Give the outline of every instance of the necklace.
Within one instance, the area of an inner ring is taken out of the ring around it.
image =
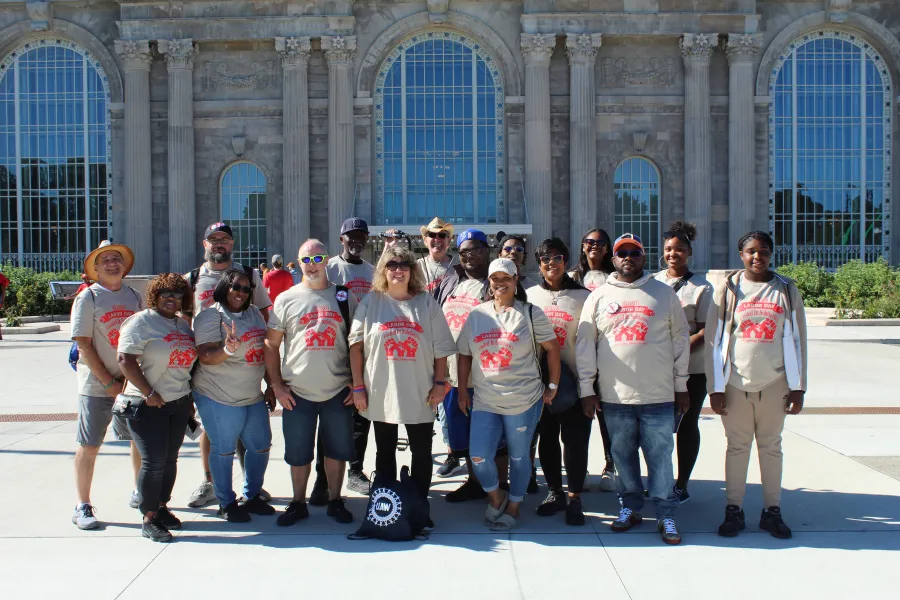
[[[551,306],[554,306],[558,304],[559,299],[561,295],[563,295],[565,290],[560,290],[556,291],[552,290],[548,290],[551,294],[553,297],[551,304]]]

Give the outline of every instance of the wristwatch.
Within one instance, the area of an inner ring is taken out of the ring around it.
[[[549,389],[554,390],[554,391],[558,389],[558,385],[554,383],[549,383],[548,386]]]

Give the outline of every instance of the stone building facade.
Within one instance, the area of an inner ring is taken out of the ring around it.
[[[660,234],[671,220],[685,218],[698,226],[693,267],[697,271],[734,265],[738,236],[752,228],[775,232],[779,261],[817,260],[830,267],[855,257],[899,257],[890,229],[899,170],[891,168],[898,131],[896,100],[900,70],[900,2],[893,0],[565,0],[459,1],[241,0],[161,2],[150,0],[29,1],[0,3],[0,202],[0,261],[49,268],[73,265],[104,236],[132,245],[138,258],[135,272],[186,271],[200,261],[203,227],[220,219],[240,221],[242,260],[293,254],[304,237],[316,236],[336,247],[340,223],[352,213],[382,228],[393,224],[410,231],[435,214],[492,231],[523,231],[536,240],[555,234],[576,244],[590,227],[639,232],[658,253]]]

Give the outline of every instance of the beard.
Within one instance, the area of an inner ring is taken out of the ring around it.
[[[211,249],[207,249],[205,252],[205,260],[214,263],[219,264],[231,261],[231,253],[227,252],[228,251],[215,252]]]

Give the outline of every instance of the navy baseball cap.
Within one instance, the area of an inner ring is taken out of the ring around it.
[[[351,231],[362,231],[368,234],[369,232],[367,222],[360,218],[353,217],[345,220],[342,225],[341,230],[341,236]]]
[[[223,222],[217,222],[208,226],[205,231],[204,239],[210,238],[208,237],[214,233],[219,232],[227,233],[226,234],[233,239],[234,237],[232,230],[229,225]]]
[[[467,229],[459,234],[457,237],[457,247],[460,247],[466,240],[476,240],[488,245],[488,240],[485,233],[476,229]]]

